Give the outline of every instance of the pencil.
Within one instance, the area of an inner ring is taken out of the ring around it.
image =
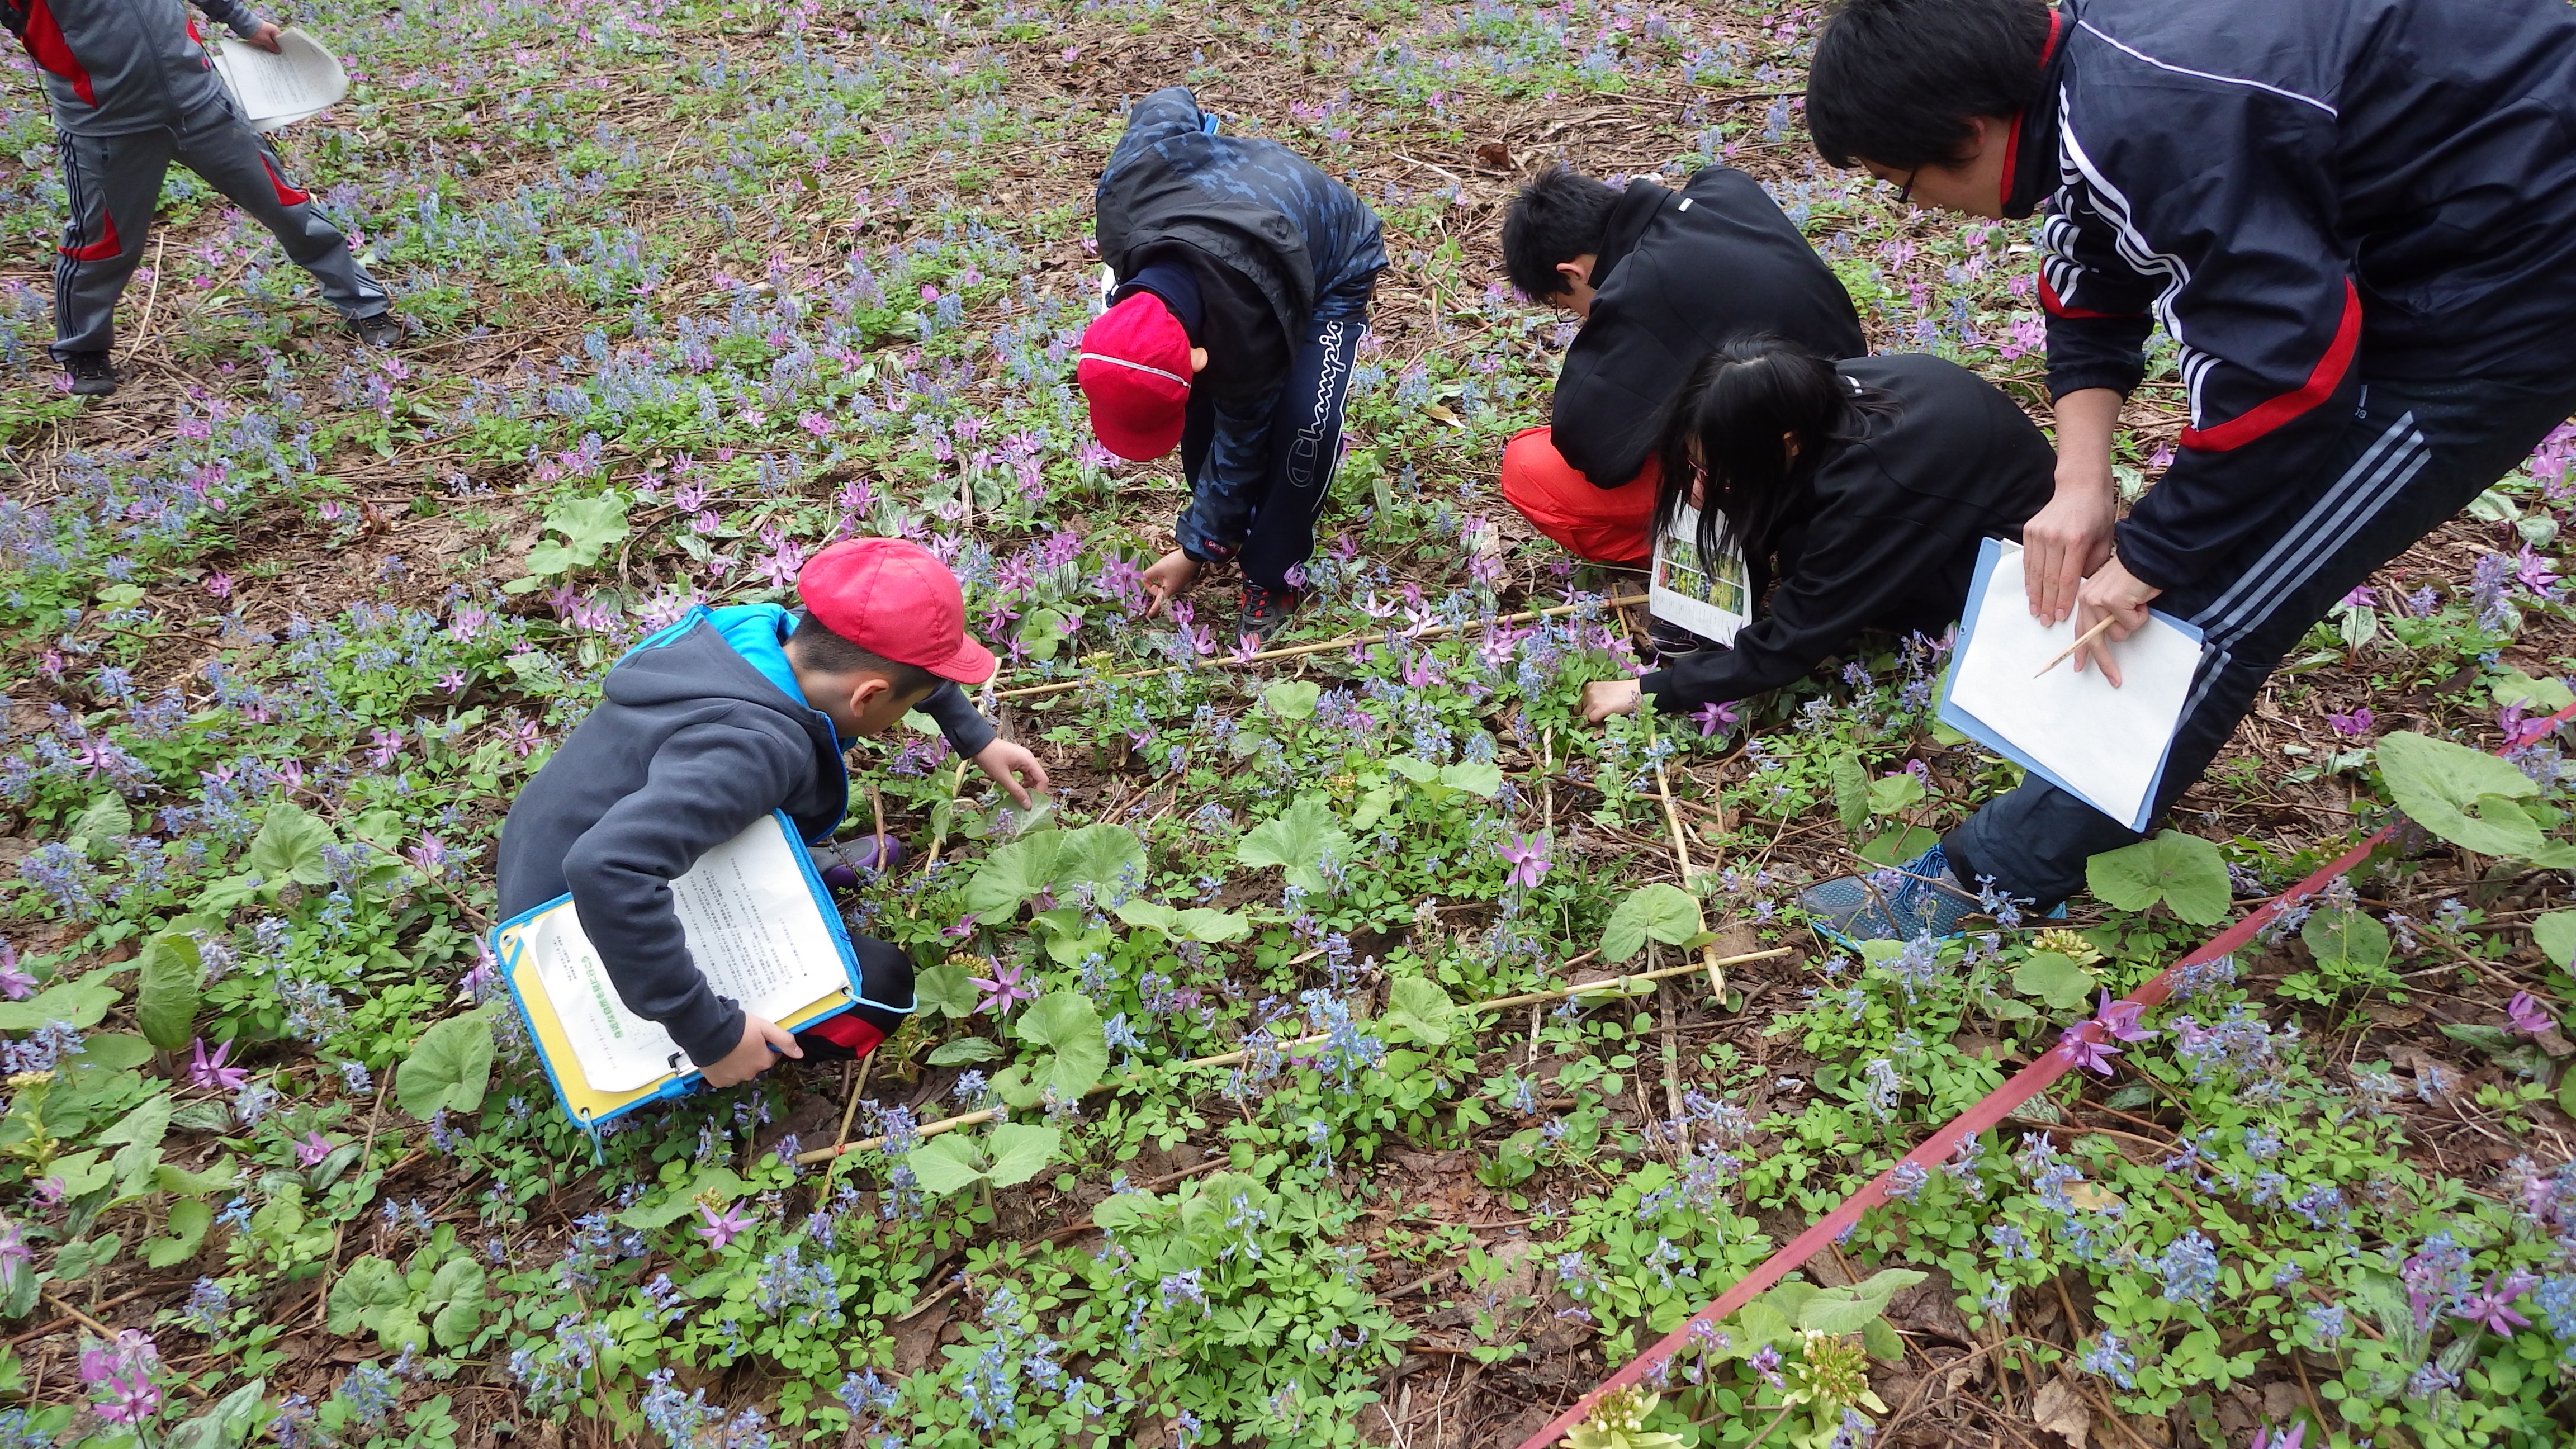
[[[2104,618],[2034,674],[2033,679],[2045,676],[2088,644],[2100,638],[2115,621],[2115,616]]]

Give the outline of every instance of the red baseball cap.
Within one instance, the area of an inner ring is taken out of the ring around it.
[[[1170,453],[1180,442],[1190,388],[1190,344],[1186,330],[1161,297],[1138,290],[1093,320],[1082,336],[1076,378],[1086,396],[1095,433],[1107,449],[1130,461],[1149,461]]]
[[[834,542],[805,563],[797,579],[802,602],[816,621],[853,644],[886,659],[923,668],[940,677],[965,684],[980,684],[991,677],[997,664],[991,652],[965,633],[963,594],[951,571],[926,549],[902,539],[871,537]]]

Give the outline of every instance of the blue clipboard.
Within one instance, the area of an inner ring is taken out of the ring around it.
[[[1944,677],[1937,719],[2100,811],[2101,805],[1981,720],[1951,701],[1952,685],[1973,641],[1975,624],[1982,611],[1994,571],[2002,556],[2003,543],[1994,537],[1983,539],[1971,589],[1962,613],[1961,631]],[[2164,754],[2159,757],[2152,781],[2134,817],[2123,822],[2130,830],[2143,833],[2155,812],[2155,800],[2160,796],[2172,739],[2168,734]],[[2190,622],[2152,609],[2151,614],[2198,644],[2204,642],[2203,630]]]
[[[595,1139],[602,1125],[647,1104],[682,1097],[703,1084],[703,1073],[675,1053],[671,1075],[631,1091],[603,1092],[590,1088],[570,1059],[571,1046],[527,959],[521,931],[537,918],[572,905],[569,893],[518,914],[494,927],[487,940],[566,1119]],[[866,998],[859,963],[839,911],[788,815],[776,810],[769,817],[789,847],[807,889],[842,960],[847,986],[778,1021],[781,1028],[798,1032],[864,1004],[899,1015],[910,1015],[915,1005],[877,1002]],[[566,1068],[558,1068],[557,1054],[567,1057]],[[530,967],[523,982],[521,966]]]

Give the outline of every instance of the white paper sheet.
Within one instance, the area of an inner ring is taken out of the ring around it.
[[[224,37],[214,52],[215,67],[253,128],[264,133],[312,116],[345,98],[349,84],[342,62],[310,35],[291,27],[279,34],[280,53],[273,54],[234,37]]]
[[[2115,689],[2094,665],[2078,673],[2071,658],[2038,679],[2033,674],[2075,641],[2077,630],[2071,619],[2045,629],[2028,611],[2022,547],[2006,542],[1967,624],[1968,632],[1949,684],[1947,701],[1969,714],[2071,792],[2124,824],[2140,820],[2156,783],[2202,656],[2197,637],[2160,616],[2112,649],[2124,682]]]
[[[733,840],[713,850],[672,884],[675,905],[691,954],[715,991],[755,1014],[776,1021],[849,986],[848,969],[786,836],[774,818],[764,818]],[[625,1093],[691,1066],[666,1030],[627,1011],[569,905],[532,920],[522,940],[569,1041],[582,1075],[594,1090]]]
[[[1649,613],[1718,644],[1729,644],[1749,619],[1751,604],[1747,569],[1741,557],[1732,552],[1720,559],[1716,573],[1704,569],[1696,543],[1699,526],[1698,510],[1685,507],[1676,521],[1673,534],[1657,537],[1650,574]]]

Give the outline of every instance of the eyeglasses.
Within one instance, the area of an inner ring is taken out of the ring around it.
[[[1900,190],[1898,201],[1900,205],[1910,205],[1910,195],[1919,173],[1919,167],[1910,171]]]

